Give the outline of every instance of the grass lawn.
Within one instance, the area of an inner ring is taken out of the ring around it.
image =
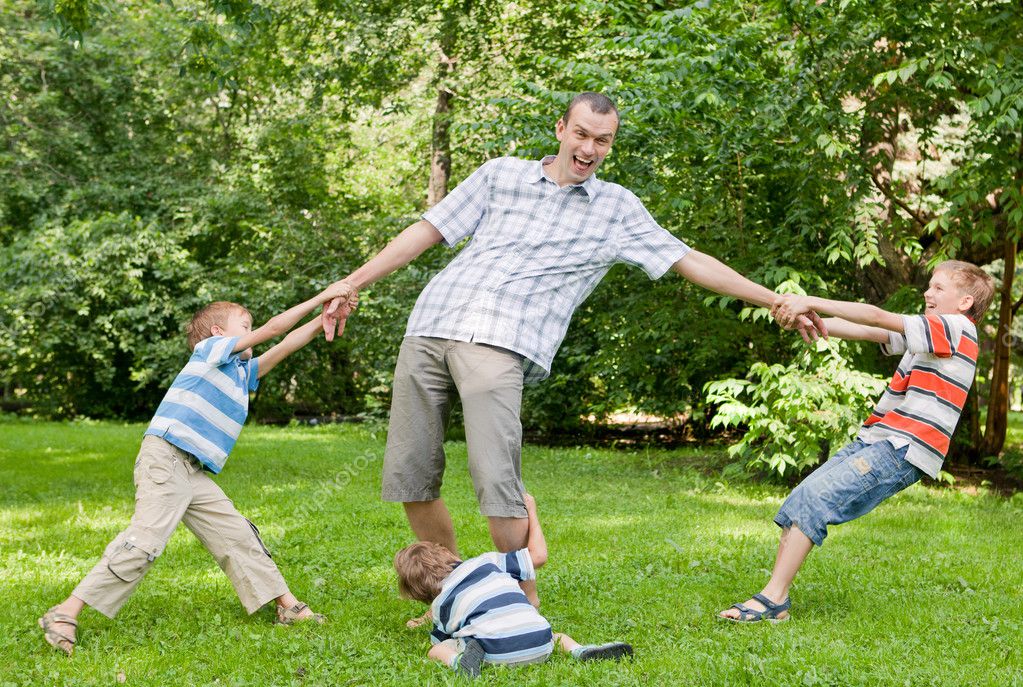
[[[773,559],[779,532],[771,519],[787,491],[781,487],[723,481],[698,469],[709,461],[700,451],[557,449],[529,446],[523,458],[527,486],[537,498],[550,549],[550,563],[539,572],[543,611],[555,628],[583,641],[629,640],[636,648],[636,659],[620,664],[579,664],[559,654],[540,667],[485,670],[479,685],[1023,685],[1022,494],[1009,498],[914,486],[862,520],[834,529],[822,550],[813,553],[793,590],[792,622],[746,626],[716,621],[715,612],[760,590]],[[378,500],[384,434],[366,427],[247,428],[219,481],[243,513],[256,522],[294,592],[330,618],[324,627],[276,628],[267,609],[246,617],[223,573],[183,526],[114,622],[89,609],[82,614],[77,653],[69,660],[45,645],[35,619],[69,592],[128,521],[133,505],[132,467],[143,426],[106,423],[49,423],[0,419],[0,586],[5,601],[0,610],[0,684],[117,684],[120,673],[127,685],[302,685],[465,684],[426,658],[428,632],[407,630],[403,623],[425,607],[398,598],[390,558],[411,539],[400,506]],[[465,556],[488,550],[487,526],[476,510],[461,443],[449,443],[446,495]]]

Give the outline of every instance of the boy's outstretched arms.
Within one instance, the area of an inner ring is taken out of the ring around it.
[[[287,334],[284,339],[269,349],[257,358],[258,366],[258,377],[262,378],[280,362],[318,337],[323,328],[323,314],[310,320]],[[337,329],[337,336],[342,335],[348,317],[357,304],[357,300],[346,302],[335,315],[339,315]]]
[[[548,556],[547,545],[539,522],[535,499],[527,492],[523,497],[527,511],[528,529],[527,547],[535,570],[546,564]]]
[[[824,318],[823,322],[831,335],[841,339],[867,341],[884,344],[889,343],[889,330],[881,328],[859,324],[839,318]]]
[[[339,297],[349,299],[354,296],[351,285],[339,279],[315,296],[279,314],[272,317],[265,323],[248,334],[239,338],[234,347],[234,352],[242,351],[288,332],[304,317],[309,314],[320,305]]]
[[[791,327],[799,318],[810,312],[819,312],[839,318],[847,322],[873,328],[878,328],[886,332],[883,341],[887,342],[887,331],[904,333],[904,321],[902,316],[868,304],[833,300],[810,296],[785,295],[775,302],[770,313],[783,327]],[[846,330],[852,333],[867,334],[856,330]],[[871,337],[863,336],[867,340],[876,340]],[[844,338],[862,338],[855,336],[843,337]]]

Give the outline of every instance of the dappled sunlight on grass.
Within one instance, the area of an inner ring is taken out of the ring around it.
[[[723,481],[697,466],[698,452],[527,448],[522,476],[537,498],[551,557],[538,576],[543,612],[557,628],[587,642],[622,638],[636,645],[637,658],[624,664],[582,665],[560,656],[539,667],[488,671],[481,685],[728,684],[789,684],[794,674],[802,684],[961,684],[983,675],[988,684],[1011,684],[1023,643],[1018,538],[1023,502],[918,486],[891,500],[864,519],[833,529],[822,549],[814,552],[793,588],[793,622],[777,627],[740,627],[715,621],[715,612],[760,590],[772,565],[779,531],[771,520],[788,491],[776,485]],[[247,617],[221,569],[189,531],[180,526],[116,621],[87,610],[82,616],[81,643],[72,662],[60,660],[42,642],[34,618],[68,593],[99,558],[109,540],[127,525],[132,509],[131,463],[141,426],[18,423],[0,428],[17,448],[0,453],[4,507],[0,512],[0,591],[25,600],[0,607],[0,621],[14,630],[0,639],[0,660],[19,668],[5,680],[28,684],[112,683],[121,669],[131,684],[458,684],[448,672],[426,660],[428,632],[403,627],[426,606],[399,598],[391,562],[394,552],[414,540],[400,506],[378,498],[384,438],[357,426],[249,428],[218,481],[242,513],[255,522],[294,594],[331,619],[324,627],[274,628],[269,609]],[[443,494],[454,519],[461,554],[471,556],[491,549],[486,519],[479,515],[461,442],[450,442]]]

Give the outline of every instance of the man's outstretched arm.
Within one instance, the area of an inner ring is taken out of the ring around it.
[[[364,264],[342,280],[351,286],[353,294],[362,288],[388,275],[409,263],[431,247],[442,241],[443,237],[433,224],[424,219],[408,227],[393,239],[378,253]],[[339,318],[334,315],[347,298],[334,298],[324,310],[323,327],[327,341],[333,340]]]
[[[692,250],[673,265],[672,269],[684,278],[697,285],[720,294],[731,296],[762,307],[772,307],[780,300],[780,296],[767,288],[748,279],[717,259],[696,250]],[[807,342],[814,340],[820,335],[827,337],[826,327],[816,312],[810,311],[786,328],[796,328]]]

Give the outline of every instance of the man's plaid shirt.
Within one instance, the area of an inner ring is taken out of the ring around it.
[[[651,279],[659,278],[691,249],[657,224],[636,196],[621,186],[589,177],[583,184],[560,187],[544,173],[543,163],[553,159],[552,155],[539,162],[508,157],[489,160],[422,216],[437,228],[450,248],[470,236],[467,246],[422,290],[408,322],[406,336],[434,337],[487,344],[514,351],[525,357],[525,381],[530,382],[547,378],[554,357],[564,337],[574,311],[615,263],[622,262],[642,267]]]

